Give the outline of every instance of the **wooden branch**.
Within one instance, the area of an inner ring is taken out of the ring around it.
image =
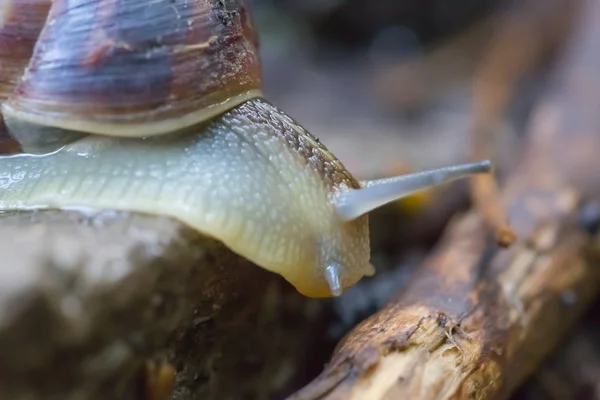
[[[305,351],[294,343],[309,343],[314,334],[307,326],[317,325],[320,303],[304,298],[280,278],[235,255],[218,243],[199,235],[171,219],[124,213],[106,213],[90,216],[68,212],[49,211],[0,216],[0,399],[104,399],[164,400],[174,384],[176,399],[260,398],[285,392],[287,386],[303,372],[294,368],[304,362]],[[291,313],[299,318],[284,322],[282,316]]]
[[[516,2],[508,11],[508,15],[504,17],[499,30],[491,40],[473,78],[472,123],[470,130],[470,159],[477,160],[493,157],[493,137],[502,115],[506,111],[507,105],[515,96],[515,90],[522,77],[530,74],[556,55],[573,29],[573,21],[580,11],[580,0],[527,0]],[[495,233],[498,244],[505,247],[511,245],[517,238],[507,222],[507,217],[503,206],[499,201],[499,188],[492,175],[481,175],[471,178],[471,197],[478,212]]]
[[[600,282],[600,240],[596,234],[600,212],[590,212],[600,197],[600,163],[597,158],[600,147],[600,53],[596,44],[600,41],[600,0],[588,0],[585,4],[578,34],[573,38],[554,88],[542,102],[534,115],[523,160],[515,169],[502,190],[502,197],[520,241],[508,249],[500,249],[494,244],[478,214],[472,212],[452,223],[433,255],[424,263],[404,289],[393,298],[385,308],[359,325],[340,342],[329,364],[320,376],[288,399],[355,399],[368,400],[391,399],[478,399],[505,398],[532,373],[540,362],[557,344],[597,294]]]

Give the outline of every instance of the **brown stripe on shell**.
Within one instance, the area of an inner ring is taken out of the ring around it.
[[[38,115],[112,122],[156,121],[179,116],[222,102],[231,97],[260,87],[261,74],[255,39],[243,0],[228,1],[210,0],[54,0],[49,19],[40,37],[41,46],[37,48],[29,66],[29,70],[10,102],[14,109]]]
[[[0,5],[0,101],[6,100],[16,85],[31,57],[38,37],[43,27],[51,5],[51,0],[1,0]]]

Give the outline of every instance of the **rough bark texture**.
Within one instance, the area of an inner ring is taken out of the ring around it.
[[[107,213],[91,216],[74,213],[49,211],[4,216],[0,217],[0,375],[0,398],[13,400],[28,399],[158,399],[162,386],[169,387],[169,367],[155,377],[144,375],[146,361],[171,364],[177,372],[174,399],[214,399],[265,398],[284,389],[299,373],[295,368],[305,356],[303,349],[292,345],[295,341],[309,343],[312,332],[303,325],[318,326],[320,305],[299,295],[276,275],[267,272],[233,254],[218,243],[202,237],[171,219],[123,213]],[[154,389],[146,390],[148,378],[157,378]],[[285,318],[291,312],[298,318]]]
[[[511,223],[520,241],[508,250],[498,249],[493,243],[479,216],[473,212],[453,222],[436,250],[417,272],[404,289],[393,298],[385,308],[359,325],[340,342],[330,362],[321,375],[289,399],[479,399],[506,398],[533,372],[540,362],[559,342],[597,293],[600,281],[600,241],[596,235],[599,215],[597,203],[600,198],[600,166],[597,153],[600,146],[600,123],[598,117],[600,106],[600,55],[597,44],[600,39],[600,0],[588,0],[575,34],[554,85],[534,114],[522,160],[511,173],[502,190],[502,198],[508,209]]]

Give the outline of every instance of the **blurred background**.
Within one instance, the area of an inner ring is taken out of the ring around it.
[[[569,36],[569,17],[579,1],[547,0],[250,0],[254,21],[260,36],[265,95],[312,132],[360,179],[376,178],[418,169],[463,162],[469,149],[469,133],[479,112],[486,111],[485,105],[478,109],[473,95],[478,76],[497,83],[497,94],[491,85],[481,89],[488,99],[501,98],[503,91],[512,86],[504,107],[498,107],[498,120],[493,122],[493,159],[501,172],[516,161],[529,117],[555,65],[557,52]],[[464,182],[459,182],[447,188],[391,205],[371,214],[373,261],[378,269],[377,276],[362,281],[339,299],[332,300],[332,313],[325,324],[319,357],[312,358],[305,377],[307,381],[320,371],[338,340],[356,324],[380,308],[394,291],[400,288],[434,245],[452,215],[470,206]],[[516,398],[551,398],[537,395],[544,387],[535,376]]]
[[[266,95],[297,119],[317,136],[357,175],[364,178],[380,176],[408,163],[417,168],[456,162],[464,155],[468,131],[470,88],[473,71],[493,33],[494,25],[491,21],[507,6],[507,1],[447,0],[251,0],[252,11],[260,37]],[[511,134],[498,136],[508,145]]]

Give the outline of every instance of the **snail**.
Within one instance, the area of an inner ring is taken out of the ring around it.
[[[368,212],[416,191],[491,170],[491,163],[486,160],[428,170],[412,174],[370,181],[358,181],[318,139],[262,95],[258,40],[247,7],[242,0],[54,0],[28,61],[1,108],[8,132],[22,145],[23,152],[0,157],[0,210],[65,209],[120,210],[169,216],[226,245],[229,249],[263,268],[280,275],[306,297],[337,297],[347,288],[375,272],[370,260]]]

